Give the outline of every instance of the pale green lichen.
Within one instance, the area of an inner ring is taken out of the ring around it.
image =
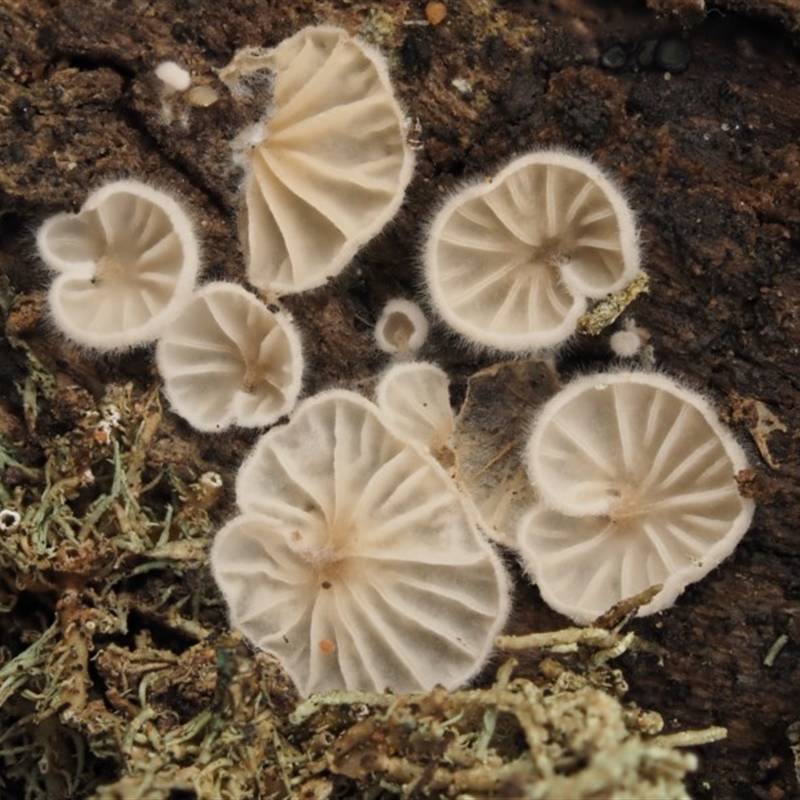
[[[582,333],[593,335],[597,335],[616,321],[632,302],[642,293],[649,293],[649,275],[641,270],[634,279],[623,288],[597,303],[578,320],[577,330]]]
[[[199,616],[219,606],[213,589],[194,578],[205,564],[205,547],[213,526],[202,486],[183,482],[170,469],[153,469],[150,452],[162,419],[157,387],[144,393],[130,385],[111,385],[99,405],[87,393],[70,395],[49,378],[29,347],[19,348],[29,376],[19,387],[23,417],[16,429],[31,432],[31,441],[16,443],[5,430],[0,441],[0,466],[4,478],[0,500],[15,522],[0,535],[0,708],[0,793],[29,798],[82,797],[106,775],[124,766],[124,742],[131,728],[119,711],[126,708],[125,689],[96,678],[94,663],[132,635],[131,618],[136,614],[141,631],[134,637],[146,661],[150,626],[193,641],[209,636]],[[58,403],[74,402],[69,412],[79,420],[69,431],[52,437],[40,429],[44,418],[52,418]],[[136,586],[136,577],[151,572],[147,587]]]

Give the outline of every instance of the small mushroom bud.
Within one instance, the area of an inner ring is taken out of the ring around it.
[[[374,333],[376,342],[381,350],[401,358],[405,358],[411,356],[422,347],[427,337],[429,326],[428,322],[419,306],[411,301],[404,299],[393,299],[386,304],[375,326]]]

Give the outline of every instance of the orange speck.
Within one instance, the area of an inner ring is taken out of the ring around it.
[[[425,9],[425,14],[428,21],[432,26],[437,26],[444,20],[447,15],[447,8],[444,2],[437,2],[436,0],[432,0],[428,2]]]
[[[295,530],[291,535],[291,539],[296,542],[302,539],[302,535],[299,531]]]
[[[336,646],[334,642],[328,639],[323,639],[319,641],[319,648],[322,652],[327,654],[335,652]]]

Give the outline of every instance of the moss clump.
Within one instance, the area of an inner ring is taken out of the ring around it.
[[[683,779],[696,760],[673,746],[714,739],[718,732],[677,740],[659,735],[661,718],[622,701],[626,681],[608,662],[636,643],[633,635],[618,633],[619,615],[606,618],[604,628],[497,640],[501,649],[525,649],[524,669],[507,660],[490,686],[448,693],[439,686],[430,693],[410,695],[339,693],[315,697],[298,706],[295,691],[272,656],[251,652],[238,635],[227,638],[225,610],[207,570],[207,546],[220,516],[226,513],[224,485],[233,476],[210,474],[198,451],[185,445],[162,414],[157,387],[110,384],[99,403],[84,389],[61,389],[29,347],[15,343],[25,376],[4,411],[0,434],[1,500],[7,524],[0,546],[0,793],[29,798],[93,797],[99,800],[170,797],[177,790],[196,797],[249,798],[402,797],[686,797]]]

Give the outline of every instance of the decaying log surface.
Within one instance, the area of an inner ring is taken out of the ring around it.
[[[77,384],[87,405],[111,382],[131,381],[143,391],[157,383],[151,356],[140,351],[118,361],[85,357],[52,332],[42,309],[46,277],[33,252],[31,231],[48,214],[81,206],[89,188],[122,174],[145,178],[181,193],[193,208],[203,235],[206,277],[245,278],[237,240],[238,182],[228,142],[261,113],[255,101],[233,100],[215,76],[240,46],[272,44],[313,21],[339,24],[377,44],[388,54],[400,95],[420,138],[417,173],[397,221],[362,253],[344,274],[325,288],[287,301],[311,348],[307,394],[334,383],[366,381],[384,364],[371,341],[371,328],[387,298],[418,290],[418,247],[431,211],[460,180],[479,177],[532,147],[560,145],[590,154],[620,178],[639,214],[651,293],[638,297],[627,311],[649,333],[657,367],[706,390],[750,451],[754,470],[745,488],[759,502],[754,525],[732,558],[681,597],[675,609],[633,624],[638,635],[664,648],[663,658],[640,653],[621,658],[634,700],[663,714],[669,729],[726,726],[728,740],[704,748],[691,791],[699,798],[761,797],[779,800],[799,793],[786,729],[800,717],[800,281],[800,4],[794,0],[733,0],[705,5],[701,0],[595,3],[584,0],[470,0],[448,3],[444,22],[427,25],[424,2],[214,0],[54,0],[0,0],[0,268],[15,299],[6,311],[0,425],[9,440],[56,435],[67,423],[56,415],[22,427],[26,362],[20,355],[20,340],[67,386]],[[202,440],[181,424],[182,448],[160,453],[178,473],[215,468],[228,482],[253,437],[233,434]],[[424,356],[439,362],[453,378],[455,400],[463,399],[468,376],[492,363],[438,328]],[[176,60],[220,95],[208,108],[162,97],[152,69],[164,59]],[[512,632],[546,630],[565,624],[518,575]],[[606,333],[578,338],[557,357],[561,377],[610,364]],[[652,46],[670,36],[691,46],[691,57],[682,71],[652,56]],[[49,593],[35,603],[52,613],[58,598]],[[776,640],[786,644],[763,663]]]

